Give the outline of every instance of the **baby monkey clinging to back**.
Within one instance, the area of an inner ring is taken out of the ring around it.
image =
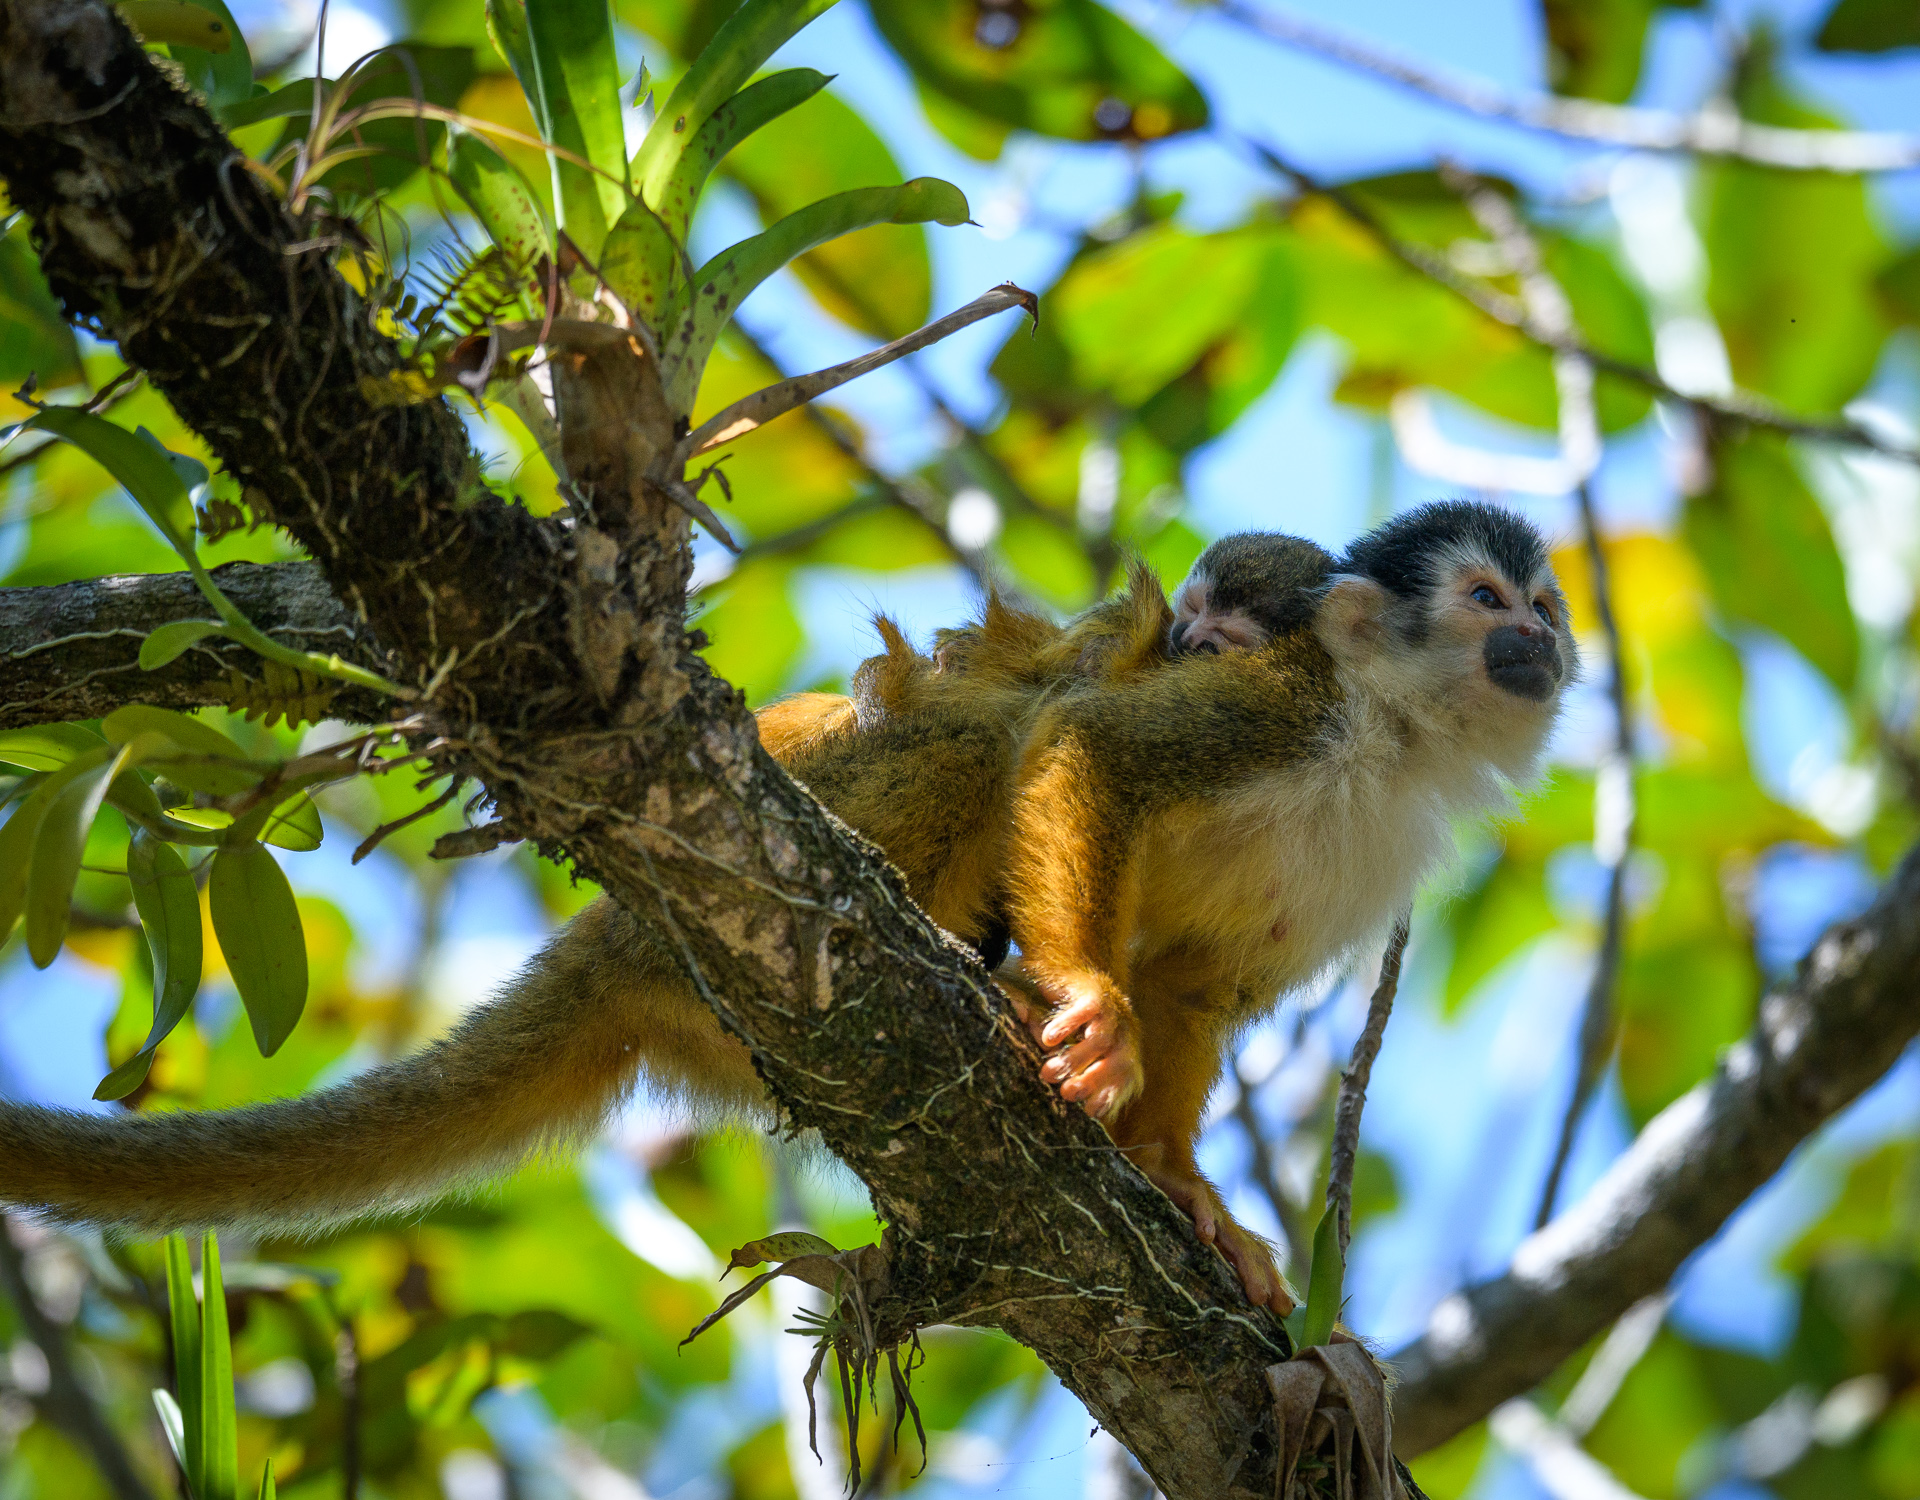
[[[767,747],[833,810],[881,845],[933,918],[973,943],[1001,910],[1021,951],[1019,981],[1040,1003],[1045,1078],[1092,1114],[1233,1262],[1251,1299],[1284,1311],[1290,1302],[1265,1245],[1234,1223],[1193,1162],[1195,1136],[1226,1047],[1246,1024],[1381,932],[1447,848],[1451,817],[1492,806],[1531,771],[1576,663],[1543,543],[1524,521],[1488,506],[1425,506],[1363,538],[1336,564],[1306,542],[1230,539],[1203,556],[1171,616],[1150,575],[1138,576],[1126,606],[1034,633],[1041,670],[943,672],[904,657],[870,702],[789,700],[761,712]],[[0,1201],[146,1232],[213,1224],[314,1228],[428,1197],[595,1128],[641,1077],[708,1110],[766,1109],[748,1048],[724,1031],[652,932],[604,899],[580,915],[503,994],[425,1051],[309,1097],[221,1112],[103,1117],[0,1104]],[[1285,576],[1278,600],[1245,579]]]

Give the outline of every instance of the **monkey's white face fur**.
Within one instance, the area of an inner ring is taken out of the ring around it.
[[[1470,547],[1452,546],[1435,558],[1433,588],[1422,597],[1409,598],[1392,593],[1368,577],[1336,575],[1315,624],[1350,698],[1399,711],[1406,750],[1425,760],[1443,783],[1470,780],[1490,768],[1510,783],[1530,780],[1579,664],[1563,595],[1550,569],[1522,579],[1509,576],[1495,560]],[[1442,767],[1456,761],[1452,776]]]

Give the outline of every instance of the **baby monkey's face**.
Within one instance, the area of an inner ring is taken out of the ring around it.
[[[1274,638],[1311,622],[1320,593],[1333,572],[1335,558],[1311,541],[1279,533],[1245,533],[1226,537],[1207,547],[1173,596],[1174,621],[1168,639],[1173,654],[1216,653],[1259,649]]]

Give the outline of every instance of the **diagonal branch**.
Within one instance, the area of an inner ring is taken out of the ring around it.
[[[1230,20],[1273,41],[1404,87],[1440,104],[1483,118],[1609,147],[1725,158],[1786,170],[1853,173],[1909,170],[1920,165],[1920,137],[1901,133],[1795,129],[1754,123],[1741,118],[1729,107],[1710,107],[1692,115],[1543,94],[1513,94],[1485,80],[1449,77],[1305,19],[1235,0],[1217,0],[1217,9]]]
[[[673,456],[676,466],[740,437],[843,384],[925,348],[974,323],[1012,307],[1021,307],[1038,323],[1038,298],[1010,281],[908,335],[855,358],[809,374],[787,378],[730,404],[683,439]]]
[[[1396,994],[1409,933],[1410,911],[1398,917],[1385,949],[1363,1029],[1354,1046],[1349,1065],[1343,1072],[1338,1093],[1326,1196],[1327,1207],[1335,1212],[1340,1252],[1343,1262],[1350,1242],[1353,1176],[1358,1157],[1360,1127],[1372,1066],[1380,1048]]]
[[[1395,1400],[1396,1449],[1405,1457],[1423,1453],[1533,1386],[1641,1299],[1662,1290],[1674,1274],[1821,1124],[1862,1093],[1893,1065],[1920,1029],[1920,850],[1907,854],[1866,914],[1827,931],[1790,982],[1763,998],[1754,1027],[1724,1058],[1712,1076],[1659,1114],[1582,1201],[1521,1243],[1506,1274],[1445,1299],[1431,1316],[1424,1336],[1392,1357],[1402,1376]]]

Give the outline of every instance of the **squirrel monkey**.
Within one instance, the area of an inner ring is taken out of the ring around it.
[[[1350,955],[1383,929],[1450,846],[1450,818],[1499,805],[1509,785],[1529,778],[1578,665],[1562,599],[1540,535],[1521,518],[1489,506],[1460,502],[1423,506],[1362,538],[1320,578],[1300,582],[1311,602],[1252,583],[1265,575],[1257,541],[1231,539],[1178,590],[1181,640],[1227,653],[1189,655],[1166,670],[1053,700],[1025,739],[1006,887],[1025,980],[1047,1009],[1031,1023],[1049,1054],[1042,1076],[1105,1123],[1116,1142],[1233,1262],[1250,1299],[1286,1312],[1292,1303],[1265,1244],[1233,1221],[1193,1160],[1202,1114],[1231,1038],[1290,991]]]
[[[1261,594],[1261,547],[1235,538],[1204,555],[1172,618],[1149,573],[1137,572],[1128,592],[1063,627],[993,613],[920,657],[894,632],[847,699],[805,694],[759,715],[767,748],[833,810],[881,844],[934,920],[977,945],[1004,908],[1047,1058],[1043,1076],[1094,1115],[1233,1262],[1250,1297],[1283,1311],[1291,1304],[1265,1245],[1233,1222],[1192,1161],[1201,1112],[1233,1032],[1380,931],[1449,844],[1448,817],[1494,804],[1532,769],[1576,663],[1541,538],[1522,520],[1487,506],[1456,503],[1419,509],[1360,540],[1338,564],[1268,538],[1300,568],[1279,605]],[[765,1110],[765,1096],[744,1045],[724,1031],[661,943],[628,914],[604,899],[581,913],[500,996],[421,1052],[310,1096],[218,1112],[104,1117],[0,1104],[0,1199],[56,1217],[154,1233],[205,1223],[311,1229],[429,1197],[596,1129],[640,1077],[707,1108]]]

